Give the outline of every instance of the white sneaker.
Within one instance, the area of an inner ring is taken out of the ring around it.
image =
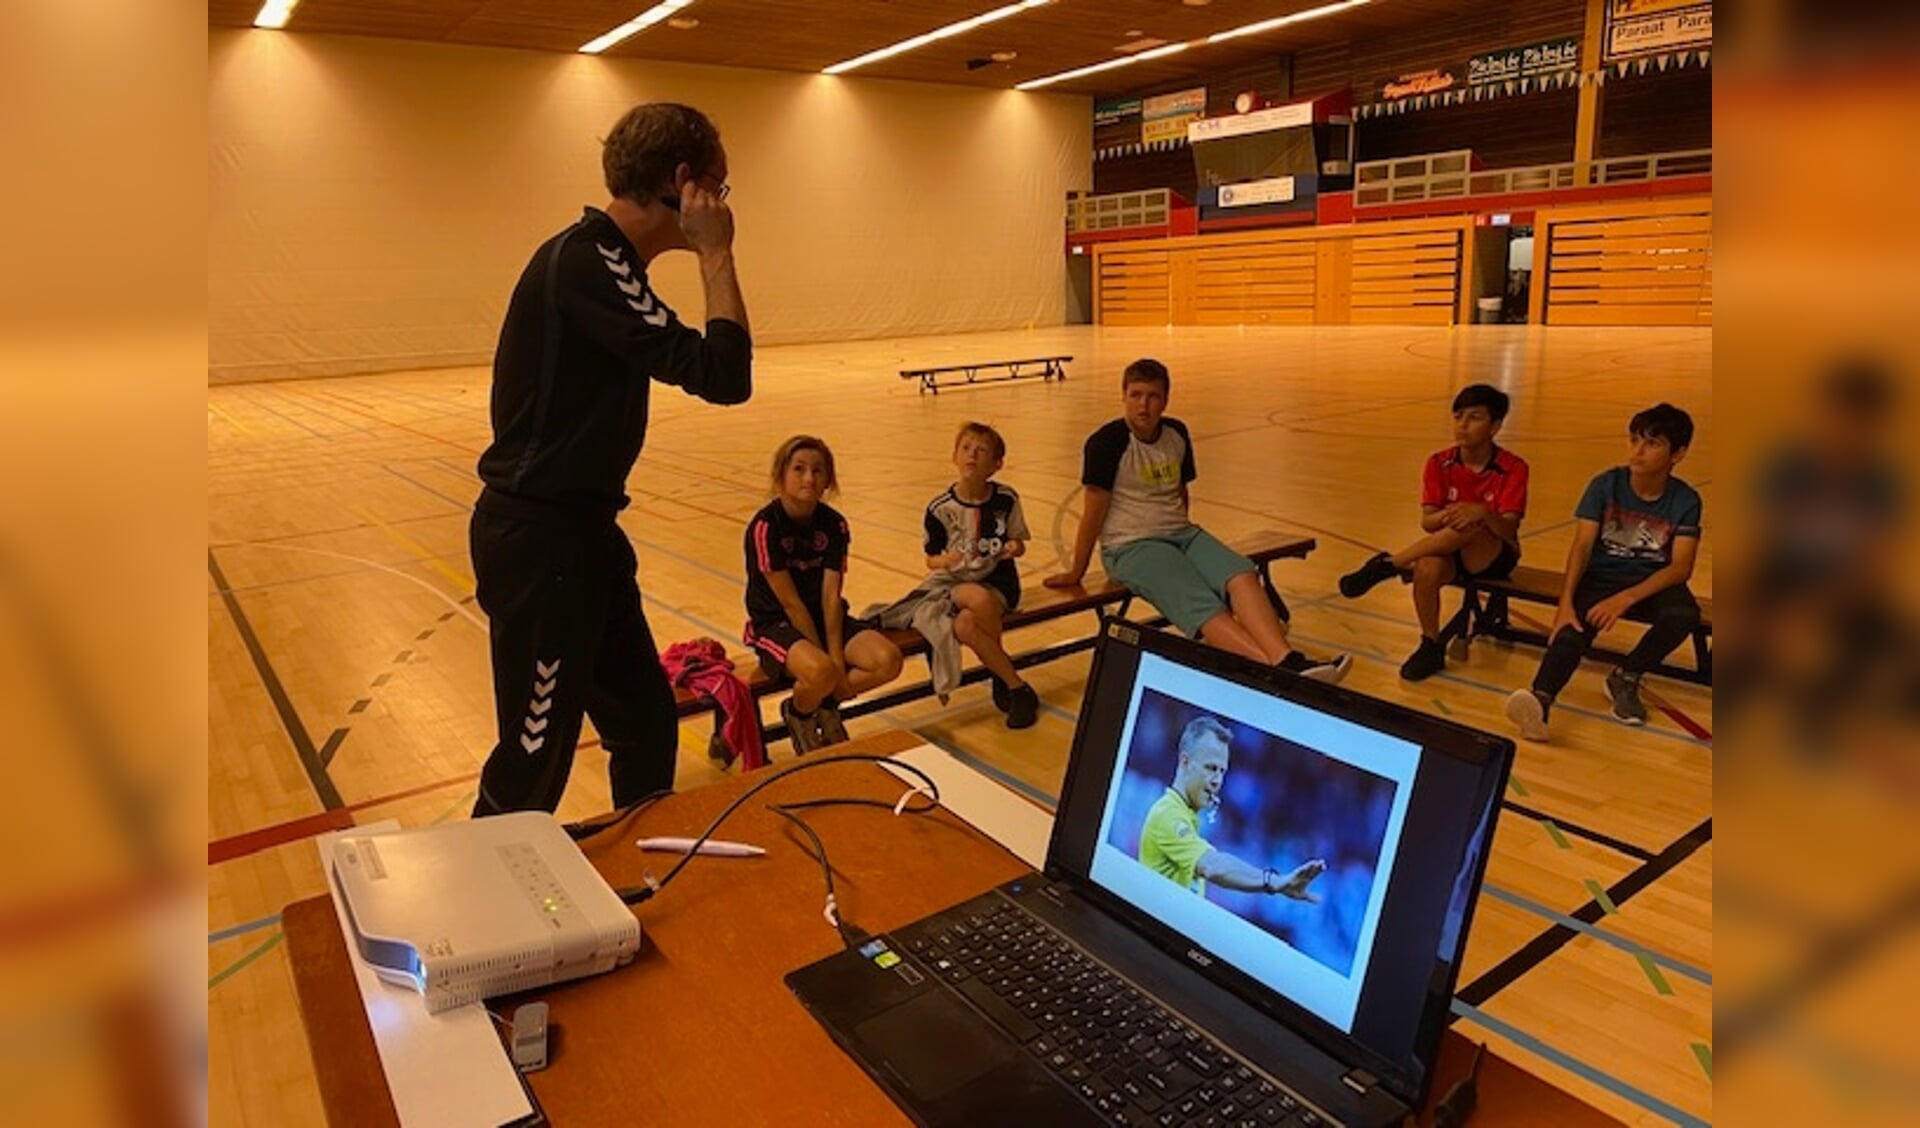
[[[1546,742],[1549,738],[1545,705],[1531,689],[1516,690],[1508,699],[1505,708],[1506,716],[1517,725],[1523,737],[1529,741]]]
[[[1300,676],[1323,683],[1336,685],[1343,681],[1352,668],[1353,660],[1351,655],[1342,653],[1329,661],[1312,663]]]

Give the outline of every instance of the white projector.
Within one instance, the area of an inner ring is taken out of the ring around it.
[[[431,1014],[487,998],[607,971],[631,961],[641,944],[639,922],[552,816],[541,812],[522,812],[415,830],[340,836],[331,846],[333,892],[346,909],[359,952],[382,979],[420,991]]]

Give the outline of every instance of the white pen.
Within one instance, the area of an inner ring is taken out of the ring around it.
[[[642,850],[685,854],[691,852],[706,855],[728,857],[747,857],[764,855],[766,851],[762,847],[731,841],[709,839],[694,849],[695,839],[682,837],[652,837],[638,840],[636,844]]]

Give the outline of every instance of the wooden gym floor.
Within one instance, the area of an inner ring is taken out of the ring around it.
[[[1294,640],[1312,652],[1353,651],[1351,687],[1504,733],[1503,697],[1530,679],[1539,651],[1477,644],[1469,663],[1416,686],[1395,673],[1418,637],[1405,587],[1387,584],[1357,603],[1338,598],[1334,580],[1375,547],[1397,547],[1415,533],[1420,463],[1449,440],[1448,402],[1462,384],[1492,381],[1516,398],[1502,441],[1533,464],[1526,561],[1556,568],[1564,561],[1573,504],[1591,474],[1625,459],[1625,422],[1636,409],[1667,398],[1693,412],[1701,433],[1680,473],[1706,495],[1708,532],[1693,587],[1711,592],[1714,506],[1710,331],[1474,328],[1063,329],[761,349],[752,404],[723,410],[656,387],[653,423],[621,522],[637,546],[650,619],[661,644],[707,634],[741,647],[742,526],[766,497],[767,462],[778,440],[800,429],[825,436],[836,450],[855,547],[848,585],[853,606],[896,596],[919,578],[921,508],[951,480],[950,437],[967,418],[994,423],[1011,444],[1003,478],[1021,491],[1036,539],[1022,565],[1030,585],[1052,569],[1076,519],[1081,440],[1117,412],[1119,369],[1143,354],[1166,360],[1174,375],[1170,412],[1190,423],[1198,452],[1195,518],[1227,538],[1275,528],[1315,534],[1321,547],[1308,561],[1276,564],[1275,577],[1294,607]],[[275,916],[284,904],[325,890],[310,837],[326,829],[391,818],[410,826],[464,817],[493,734],[484,618],[473,604],[466,535],[476,458],[488,440],[488,371],[476,368],[209,389],[209,978],[211,1108],[215,1124],[298,1125],[324,1122]],[[1655,722],[1637,731],[1608,720],[1598,667],[1589,665],[1564,695],[1551,745],[1522,745],[1461,979],[1462,1030],[1630,1123],[1698,1122],[1712,1116],[1712,744],[1710,691],[1660,680]],[[1083,655],[1029,673],[1046,704],[1037,728],[1010,734],[981,687],[853,722],[855,732],[906,727],[1045,801],[1059,788],[1087,665]],[[898,368],[1055,353],[1074,355],[1066,383],[1019,382],[921,396]],[[561,815],[580,817],[607,808],[604,754],[583,748]],[[682,726],[679,787],[714,780],[704,717]],[[1087,631],[1076,619],[1013,637],[1021,648]]]

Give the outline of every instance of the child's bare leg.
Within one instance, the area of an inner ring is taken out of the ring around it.
[[[903,660],[900,650],[880,632],[869,629],[862,631],[844,644],[848,668],[846,681],[842,687],[850,692],[843,694],[843,701],[894,680],[900,674]]]
[[[800,714],[812,714],[823,700],[832,694],[838,682],[838,672],[828,654],[810,641],[802,640],[795,643],[788,652],[785,669],[794,682],[792,696],[793,708]]]
[[[955,621],[955,636],[976,653],[988,670],[1009,688],[1017,688],[1024,683],[1002,644],[1003,619],[1004,611],[1000,596],[982,584],[965,583],[954,586],[951,593],[954,604],[960,609]]]
[[[1413,565],[1413,600],[1423,637],[1432,640],[1438,640],[1440,633],[1440,605],[1441,591],[1454,577],[1457,570],[1449,555],[1430,555],[1418,558]]]
[[[1445,528],[1426,535],[1389,557],[1396,568],[1403,571],[1411,569],[1419,559],[1436,556],[1449,557],[1455,552],[1462,549],[1478,537],[1485,536],[1498,541],[1483,529],[1476,529],[1465,532],[1450,528]]]
[[[1243,572],[1228,580],[1225,591],[1233,618],[1260,650],[1261,660],[1271,665],[1281,661],[1293,650],[1287,642],[1285,629],[1255,573]]]
[[[1207,645],[1233,653],[1264,664],[1273,664],[1258,642],[1235,617],[1231,611],[1223,610],[1203,624],[1198,633],[1199,640]]]

